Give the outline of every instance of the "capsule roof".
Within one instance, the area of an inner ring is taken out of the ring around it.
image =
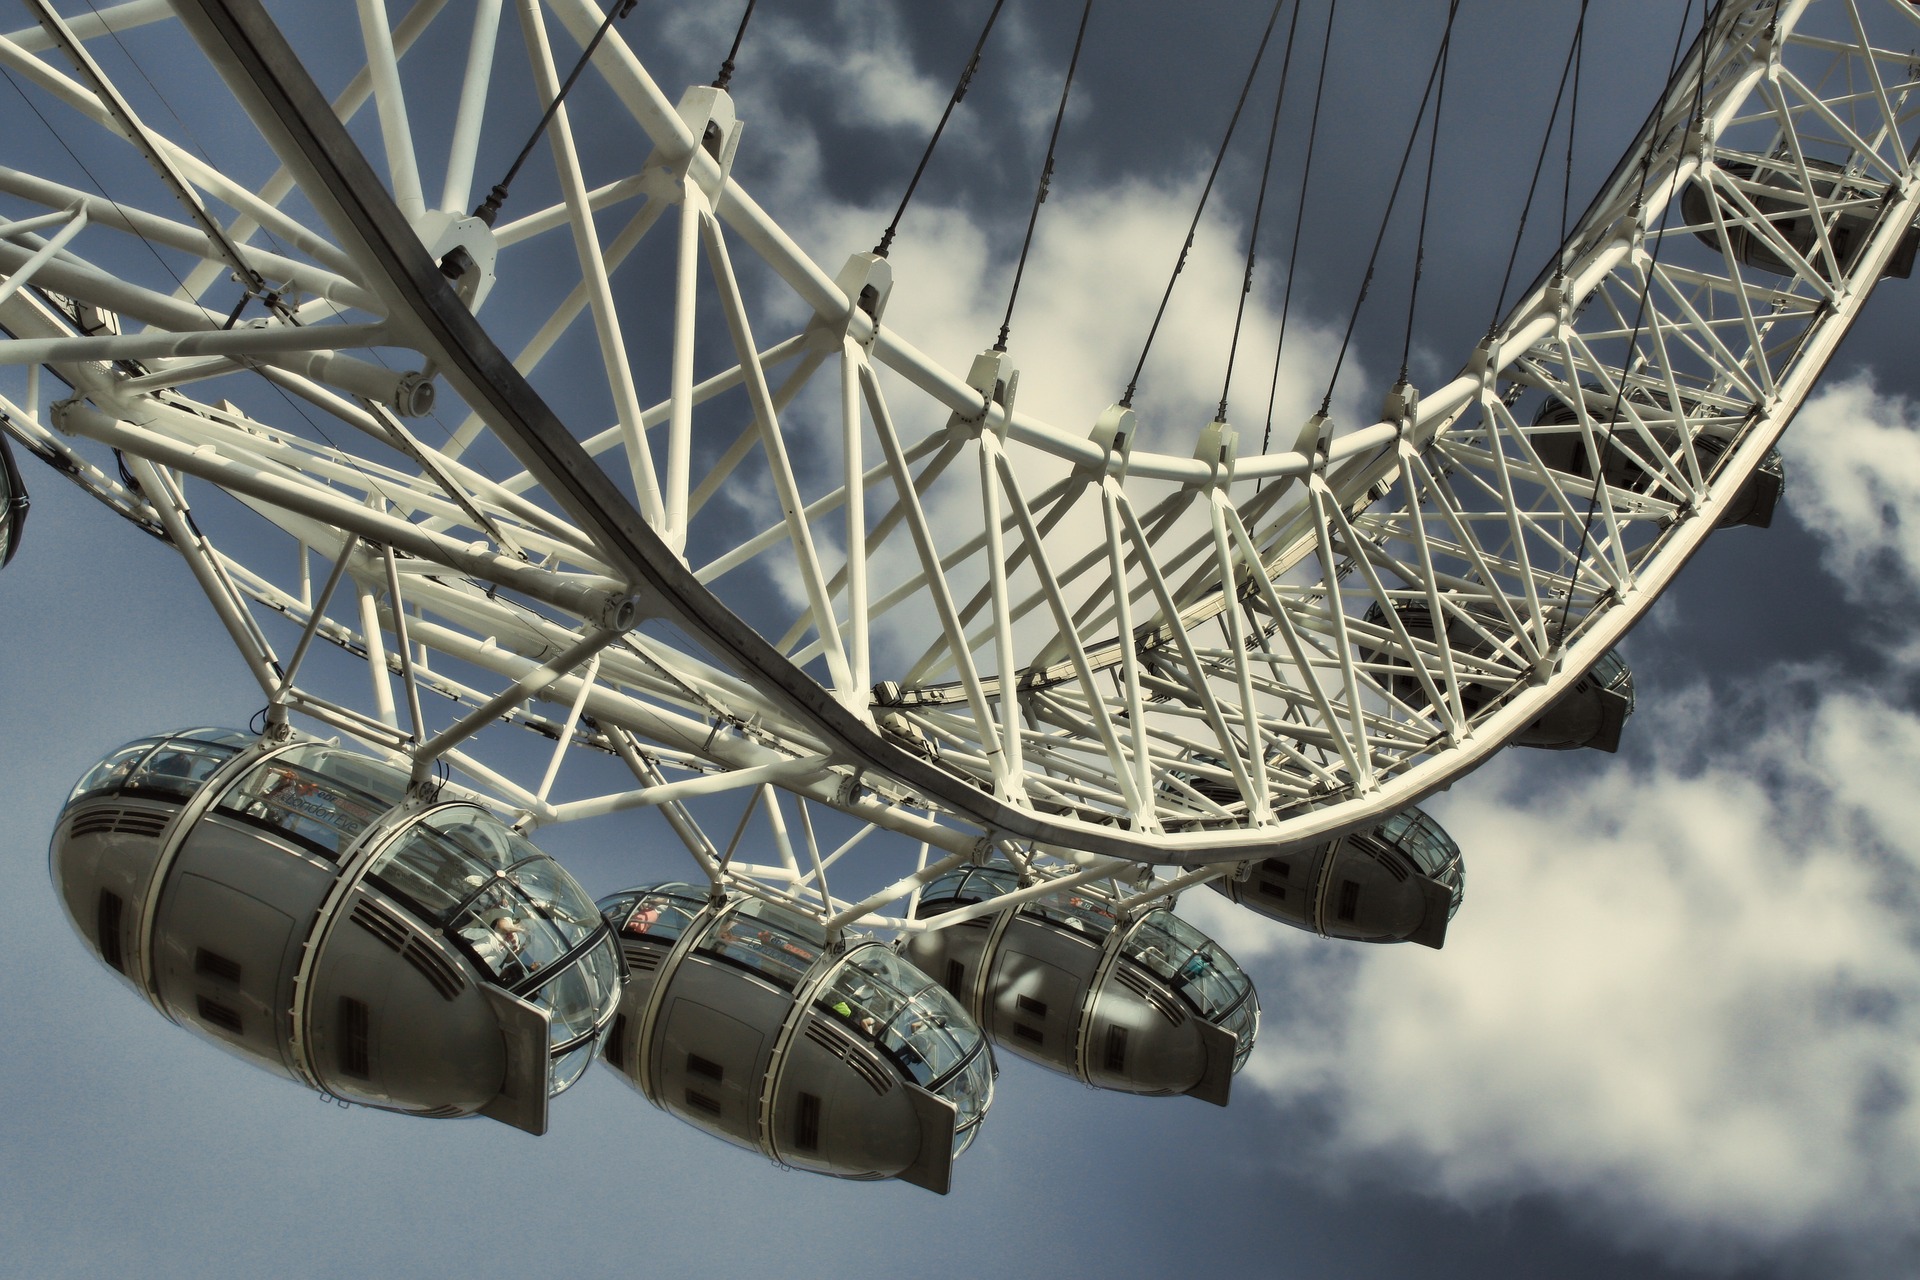
[[[224,728],[202,727],[136,740],[116,749],[83,774],[67,798],[67,807],[86,797],[122,794],[181,802],[191,798],[214,771],[255,741],[250,735]]]

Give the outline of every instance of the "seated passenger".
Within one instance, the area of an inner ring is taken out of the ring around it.
[[[519,968],[519,955],[525,944],[525,926],[503,910],[490,916],[484,926],[469,926],[459,929],[460,934],[470,943],[481,960],[497,975],[503,975],[509,965]]]

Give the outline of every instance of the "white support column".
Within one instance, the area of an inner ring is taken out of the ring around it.
[[[436,757],[469,738],[519,704],[581,665],[619,637],[619,631],[595,630],[586,634],[574,644],[528,673],[421,747],[414,757],[413,781],[417,784],[426,780]]]
[[[366,49],[390,181],[400,213],[415,224],[427,209],[417,163],[385,0],[356,0],[362,39]]]
[[[0,224],[0,239],[60,225],[59,230],[33,253],[26,262],[9,273],[8,278],[0,282],[0,306],[19,289],[29,283],[37,270],[60,252],[89,224],[85,205],[78,205],[68,210]]]
[[[701,214],[704,197],[690,179],[682,179],[676,262],[673,333],[670,374],[666,494],[666,518],[662,536],[677,553],[684,553],[687,531],[696,335],[698,326],[697,281]],[[743,373],[747,357],[741,357]]]
[[[868,408],[896,489],[896,507],[906,522],[944,633],[957,649],[956,658],[969,707],[981,739],[981,747],[998,785],[1005,785],[1006,761],[971,653],[965,652],[965,637],[940,562],[936,544],[896,430],[872,369],[863,364],[859,373]]]
[[[845,523],[846,562],[843,572],[851,637],[851,685],[856,690],[869,690],[873,685],[870,654],[871,622],[867,564],[866,475],[864,469],[864,421],[861,413],[859,386],[864,353],[851,337],[843,337],[840,365],[840,408],[843,474],[846,504]]]
[[[579,686],[561,730],[556,738],[549,762],[535,794],[537,801],[547,802],[564,758],[572,742],[588,697],[592,691],[599,672],[602,654],[596,651],[581,674]]]
[[[1131,766],[1134,772],[1131,789],[1138,798],[1136,829],[1156,832],[1160,827],[1155,813],[1153,773],[1149,750],[1149,738],[1137,651],[1134,645],[1131,594],[1122,534],[1123,520],[1119,509],[1126,496],[1117,480],[1109,475],[1100,481],[1106,552],[1109,569],[1107,589],[1111,594],[1121,652],[1120,678],[1132,749]]]
[[[546,128],[559,180],[566,201],[577,259],[592,307],[600,352],[626,448],[628,467],[642,516],[657,530],[665,527],[666,519],[660,486],[644,431],[627,348],[575,144],[567,108],[559,104]],[[546,102],[556,101],[561,81],[554,63],[539,0],[520,0],[520,14],[537,85]]]
[[[997,467],[1001,456],[1000,441],[991,431],[983,430],[978,439],[978,471],[986,536],[986,563],[991,597],[999,707],[999,733],[1006,755],[1005,775],[1012,787],[1003,798],[1025,805],[1025,766],[1021,743],[1022,717],[1019,700],[1018,667],[1012,636],[1012,611],[1007,578],[1006,552],[1002,530],[1001,494]]]
[[[846,656],[820,559],[802,512],[804,506],[764,372],[759,363],[745,305],[718,220],[702,208],[700,222],[703,239],[737,357],[747,376],[745,383],[756,424],[817,632],[826,646],[825,654],[833,689],[843,697],[866,697],[865,689],[852,689]],[[705,200],[695,187],[688,186],[689,201]]]
[[[473,173],[490,85],[500,16],[503,0],[475,0],[468,56],[455,117],[440,209],[457,216],[471,211]]]
[[[378,615],[377,598],[370,584],[356,580],[355,585],[358,600],[362,637],[366,650],[368,671],[376,713],[383,724],[390,728],[398,729],[398,717],[391,684],[391,674]]]
[[[325,620],[325,612],[338,586],[348,571],[349,565],[360,544],[358,534],[348,533],[319,597],[310,603],[308,621],[284,671],[279,689],[275,694],[275,701],[283,702],[293,687],[310,646]],[[306,551],[303,547],[302,555],[304,575]]]

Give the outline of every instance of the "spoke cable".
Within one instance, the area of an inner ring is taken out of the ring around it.
[[[955,109],[964,98],[979,66],[984,48],[1006,0],[995,0],[968,61],[963,68],[950,98],[926,146],[893,217],[873,251],[877,257],[886,258],[901,221],[938,143]]]
[[[1047,198],[1054,170],[1057,145],[1077,64],[1082,50],[1084,38],[1095,0],[1085,0],[1056,115],[1011,288],[1004,319],[993,350],[1005,353],[1017,298],[1034,235],[1040,206]]]
[[[1442,41],[1440,66],[1433,118],[1429,127],[1429,145],[1423,191],[1405,333],[1398,382],[1404,387],[1408,382],[1408,365],[1424,263],[1424,248],[1437,155],[1437,147],[1450,59],[1450,36]]]
[[[1298,260],[1298,254],[1311,179],[1331,41],[1339,0],[1331,0],[1323,38],[1304,162],[1290,248],[1263,439],[1262,455],[1270,450],[1281,363]]]
[[[1449,49],[1453,25],[1461,0],[1450,0],[1446,24],[1440,46],[1436,53],[1415,119],[1406,144],[1356,300],[1350,313],[1347,326],[1319,412],[1324,415],[1329,412],[1335,385],[1351,343],[1360,312],[1369,293],[1379,257],[1406,172],[1429,102],[1432,98],[1439,71]]]
[[[711,87],[724,91],[728,91],[736,66],[736,60],[748,26],[758,0],[748,0],[730,49],[722,63]]]
[[[1506,298],[1532,206],[1537,192],[1554,129],[1558,122],[1561,105],[1567,91],[1576,56],[1582,48],[1584,23],[1589,0],[1582,0],[1574,35],[1570,43],[1553,106],[1542,139],[1533,173],[1515,234],[1508,261],[1488,329],[1489,335],[1496,330],[1506,307]],[[1566,239],[1563,216],[1562,246]]]
[[[1565,160],[1560,217],[1560,235],[1561,249],[1556,266],[1556,274],[1563,277],[1566,269],[1567,246],[1572,176],[1577,135],[1578,109],[1584,62],[1584,27],[1587,5],[1585,0],[1577,19],[1573,41],[1572,83],[1566,139]]]
[[[1230,390],[1247,301],[1252,291],[1258,241],[1263,218],[1265,200],[1269,189],[1275,143],[1290,70],[1291,58],[1301,5],[1295,3],[1283,51],[1283,60],[1271,118],[1242,281],[1220,398],[1215,421],[1225,423],[1227,415]]]
[[[1192,248],[1200,221],[1260,66],[1284,0],[1276,0],[1268,20],[1200,198],[1190,227],[1175,264],[1133,374],[1118,404],[1131,408],[1139,379],[1176,284]]]
[[[1674,202],[1670,199],[1662,214],[1650,260],[1638,293],[1635,319],[1609,410],[1607,431],[1595,465],[1594,484],[1580,536],[1568,572],[1567,596],[1552,647],[1558,648],[1564,641],[1573,610],[1573,592],[1578,570],[1590,541],[1601,492],[1605,484],[1606,465],[1618,427],[1628,372],[1636,357],[1651,291]],[[1715,11],[1713,5],[1703,0],[1699,47],[1701,56],[1691,121],[1697,126],[1702,119],[1705,80]],[[1642,209],[1657,142],[1650,128],[1647,150],[1642,162],[1635,209]],[[1693,0],[1686,1],[1666,81],[1671,84],[1678,69]],[[1583,394],[1577,385],[1570,390],[1573,395]]]
[[[493,226],[500,210],[508,196],[511,185],[559,109],[616,20],[623,18],[633,10],[639,0],[619,0],[609,7],[598,29],[584,47],[580,56],[553,99],[545,110],[503,178],[495,184],[473,214],[488,226]]]
[[[93,0],[87,0],[87,7],[102,24],[103,28],[129,64],[146,84],[155,98],[173,118],[200,159],[212,166],[212,161],[205,146],[120,37],[119,30],[106,21]],[[234,276],[242,291],[222,329],[233,329],[249,301],[256,297],[261,297],[269,310],[290,323],[295,323],[279,292],[256,272],[249,269],[246,274]],[[281,248],[268,232],[270,242]],[[183,297],[187,286],[181,282]]]

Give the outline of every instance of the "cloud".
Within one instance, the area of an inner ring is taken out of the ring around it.
[[[1890,574],[1908,591],[1920,590],[1920,523],[1911,514],[1920,508],[1920,407],[1904,397],[1879,394],[1871,374],[1861,373],[1822,387],[1807,403],[1780,447],[1791,469],[1786,500],[1796,516],[1822,536],[1828,565],[1860,603],[1884,599]]]
[[[1284,1106],[1324,1116],[1325,1166],[1336,1179],[1380,1175],[1477,1208],[1542,1193],[1609,1234],[1717,1265],[1825,1241],[1867,1274],[1914,1248],[1913,1205],[1920,1200],[1920,791],[1920,715],[1889,696],[1889,679],[1778,665],[1746,677],[1738,694],[1700,686],[1641,705],[1627,755],[1568,770],[1518,751],[1430,806],[1467,851],[1467,899],[1444,952],[1334,946],[1251,919],[1202,894],[1182,906],[1251,964],[1268,1012],[1246,1079]],[[1808,405],[1790,441],[1792,508],[1823,540],[1827,562],[1880,608],[1912,614],[1920,588],[1920,542],[1897,516],[1920,497],[1919,407],[1859,377],[1829,387]],[[1895,652],[1892,675],[1913,669]]]

